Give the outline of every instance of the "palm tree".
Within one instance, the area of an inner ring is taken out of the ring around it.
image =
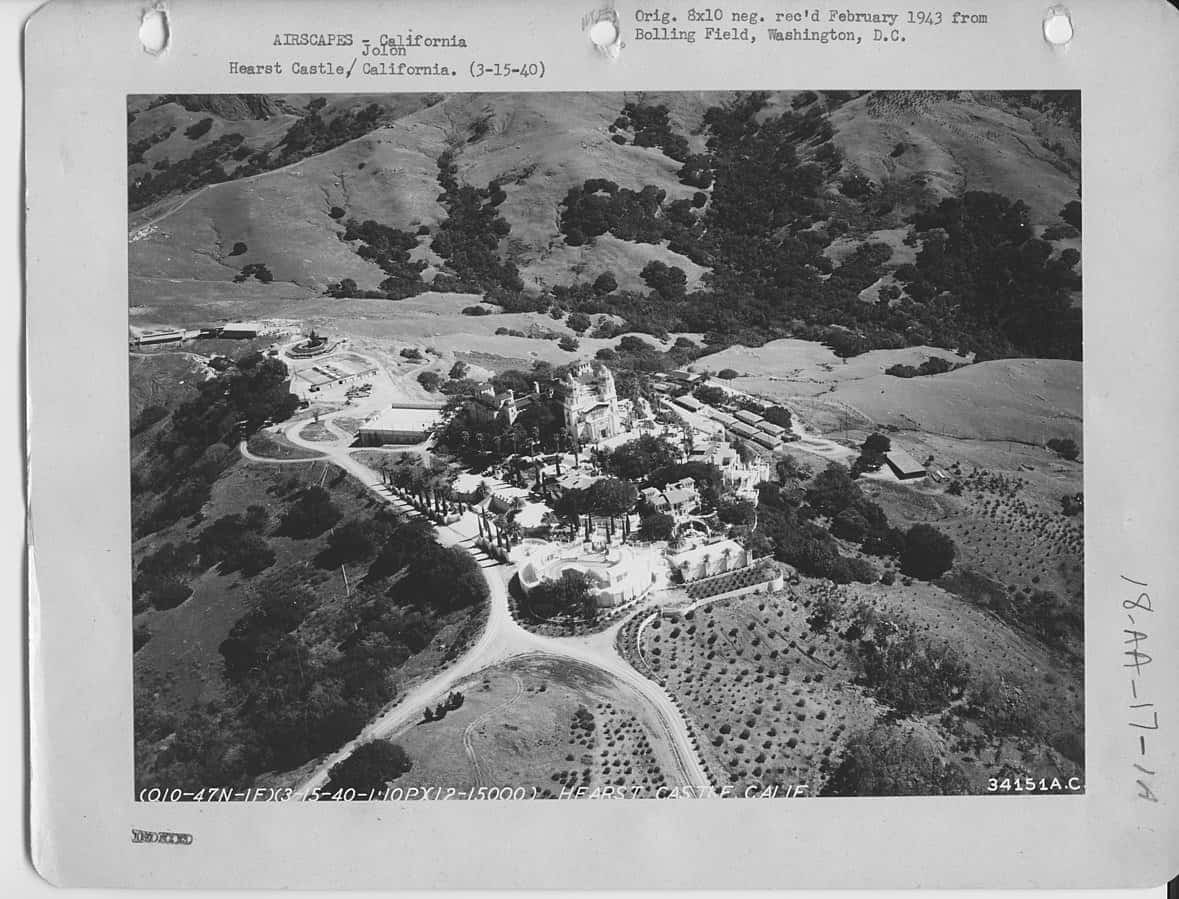
[[[518,542],[521,534],[521,528],[514,515],[508,515],[497,518],[497,526],[504,538],[506,549]]]
[[[722,571],[728,571],[729,567],[729,563],[732,553],[731,548],[727,546],[722,550],[722,556],[724,564]]]

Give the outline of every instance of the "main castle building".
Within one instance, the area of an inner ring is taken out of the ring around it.
[[[565,422],[568,433],[582,443],[593,443],[619,435],[623,429],[614,378],[610,370],[603,364],[583,361],[570,371],[562,383],[563,403]]]

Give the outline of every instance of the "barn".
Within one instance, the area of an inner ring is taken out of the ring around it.
[[[927,472],[924,467],[905,451],[897,448],[885,453],[886,462],[898,479],[906,480],[926,477]]]

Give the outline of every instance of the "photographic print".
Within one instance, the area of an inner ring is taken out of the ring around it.
[[[136,799],[657,799],[944,795],[1082,795],[1085,781],[1081,252],[1081,92],[814,90],[667,93],[170,94],[127,97],[130,481]]]

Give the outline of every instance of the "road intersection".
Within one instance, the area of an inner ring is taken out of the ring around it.
[[[664,688],[641,674],[619,655],[614,642],[628,615],[601,632],[582,636],[556,637],[539,635],[522,627],[512,615],[508,585],[514,569],[496,563],[475,545],[478,534],[477,516],[468,509],[457,522],[435,527],[439,544],[464,548],[476,559],[487,581],[490,594],[487,623],[479,637],[467,651],[444,670],[411,688],[365,727],[358,736],[323,759],[296,792],[303,793],[324,787],[331,767],[351,754],[361,743],[391,737],[422,717],[425,707],[439,703],[457,685],[482,670],[514,658],[535,655],[563,658],[605,671],[633,691],[650,708],[677,763],[676,780],[686,786],[706,788],[711,781],[681,711]],[[318,418],[337,439],[310,441],[299,434],[308,423],[305,419],[275,427],[293,444],[322,454],[316,460],[289,460],[292,464],[306,461],[329,462],[348,472],[397,512],[411,517],[418,513],[383,482],[380,474],[353,456],[346,434],[332,424],[332,417],[349,414],[347,409]],[[270,461],[254,455],[243,445],[243,456],[252,461]]]

